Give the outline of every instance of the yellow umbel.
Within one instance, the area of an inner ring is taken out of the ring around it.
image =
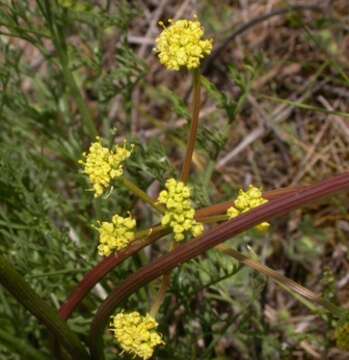
[[[137,356],[145,360],[152,357],[155,347],[164,343],[160,335],[156,331],[158,324],[154,318],[148,314],[146,316],[142,316],[137,312],[135,311],[130,313],[120,313],[114,316],[112,323],[113,326],[112,330],[116,339],[124,351],[129,353],[132,355]]]
[[[227,211],[227,215],[228,215],[230,219],[234,218],[241,214],[261,205],[265,204],[268,200],[262,197],[262,193],[260,189],[251,185],[250,185],[248,190],[246,192],[240,189],[239,194],[237,198],[234,203],[235,206],[230,207]],[[271,224],[264,222],[256,226],[256,229],[262,232],[266,232]]]
[[[156,40],[155,52],[157,52],[161,63],[169,70],[179,70],[182,68],[186,68],[190,70],[198,68],[200,65],[201,59],[210,54],[213,46],[213,42],[211,39],[207,40],[203,40],[204,30],[200,22],[196,20],[182,20],[172,21],[171,19],[167,21],[171,24],[166,28],[162,22],[160,22],[164,29]]]
[[[122,146],[116,146],[114,150],[112,151],[107,148],[102,146],[101,140],[98,136],[95,142],[91,144],[88,153],[83,154],[84,158],[78,162],[83,165],[85,174],[87,174],[95,192],[95,197],[102,195],[105,190],[109,187],[111,181],[116,178],[121,176],[123,173],[123,162],[130,157],[132,149],[130,150],[126,148],[126,143]]]
[[[159,195],[158,202],[165,205],[166,209],[164,216],[162,217],[161,224],[165,226],[169,226],[173,229],[175,241],[182,241],[185,237],[185,232],[190,231],[194,237],[201,235],[204,229],[203,225],[195,220],[195,211],[192,206],[191,197],[191,192],[190,188],[180,181],[176,181],[173,177],[166,182],[165,186],[167,190],[163,190]]]
[[[136,221],[131,216],[127,217],[122,217],[118,215],[114,215],[111,222],[102,222],[97,229],[100,234],[98,250],[98,253],[103,256],[109,256],[113,251],[117,251],[122,249],[128,246],[135,238],[135,233]]]

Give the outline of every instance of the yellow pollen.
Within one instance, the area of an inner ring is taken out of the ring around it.
[[[109,256],[112,252],[120,250],[128,246],[135,238],[135,234],[134,230],[136,226],[136,221],[131,216],[127,217],[122,217],[118,215],[114,215],[111,222],[102,222],[97,229],[100,235],[99,240],[98,253],[103,256]]]
[[[191,196],[191,189],[183,183],[172,178],[165,183],[166,190],[161,191],[158,198],[158,202],[165,205],[166,211],[160,223],[164,226],[170,226],[174,233],[174,237],[176,241],[180,241],[184,240],[186,232],[190,231],[194,237],[201,235],[204,229],[203,224],[199,223],[195,220],[195,211],[192,207]]]
[[[230,207],[227,211],[227,215],[228,215],[230,219],[234,218],[238,216],[242,213],[246,212],[254,208],[264,204],[269,201],[262,197],[262,193],[260,189],[251,185],[250,185],[248,190],[246,192],[241,189],[237,198],[234,202],[234,206]],[[265,232],[269,229],[270,223],[264,222],[256,226],[255,228],[261,232]]]
[[[107,148],[102,146],[101,139],[97,136],[96,142],[92,143],[87,154],[83,154],[84,158],[78,162],[83,165],[85,174],[87,174],[95,192],[95,197],[98,197],[103,194],[105,190],[109,187],[112,180],[119,177],[123,174],[123,162],[130,157],[132,150],[132,144],[130,150],[126,148],[126,143],[122,146],[116,146],[114,150],[112,151]]]
[[[113,317],[112,323],[114,335],[119,344],[124,351],[130,353],[130,355],[137,356],[145,360],[151,358],[154,352],[156,346],[164,344],[164,342],[161,337],[156,331],[158,324],[154,318],[148,314],[146,316],[142,316],[137,312],[135,311],[130,313],[125,313],[121,312]]]
[[[213,45],[212,39],[203,40],[204,30],[201,24],[198,20],[182,20],[173,21],[168,19],[169,26],[165,28],[163,22],[158,22],[163,29],[156,41],[156,46],[154,50],[158,54],[160,62],[168,69],[177,71],[182,68],[186,68],[190,70],[198,68],[202,59],[211,53]]]

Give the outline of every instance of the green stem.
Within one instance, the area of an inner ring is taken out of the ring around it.
[[[167,290],[170,288],[171,282],[171,272],[168,272],[163,275],[161,279],[161,283],[160,288],[156,296],[153,301],[149,312],[151,316],[155,318],[163,302],[164,302]],[[171,250],[175,249],[178,245],[178,243],[177,242],[173,240],[172,244],[172,248]]]
[[[51,34],[52,40],[57,51],[60,64],[61,65],[64,79],[71,95],[75,100],[80,112],[82,118],[86,133],[95,138],[97,135],[97,130],[94,122],[92,118],[86,102],[82,95],[81,91],[78,85],[73,73],[70,68],[69,59],[66,41],[62,27],[57,25],[55,22],[54,14],[51,10],[51,5],[49,1],[45,0],[44,3],[44,7],[40,7],[45,18]]]
[[[84,126],[86,131],[91,137],[95,138],[97,135],[97,130],[94,122],[90,114],[90,110],[88,108],[87,104],[84,99],[78,86],[73,73],[70,69],[68,58],[65,62],[61,61],[61,64],[65,80],[70,90],[72,96],[74,97],[78,107],[83,120]],[[63,56],[68,57],[65,53]]]
[[[148,238],[155,233],[158,233],[164,230],[165,228],[161,225],[154,225],[152,226],[137,232],[136,231],[135,240],[140,240]]]
[[[26,282],[23,278],[6,259],[0,255],[0,283],[28,310],[41,321],[42,321],[49,330],[61,343],[71,355],[73,359],[88,359],[88,355],[85,349],[79,339],[59,316],[57,311],[39,297],[31,287]]]
[[[274,281],[283,289],[290,294],[298,301],[306,307],[312,312],[315,313],[319,313],[319,307],[315,305],[310,301],[293,291],[288,287],[282,283],[276,280]]]
[[[0,342],[10,349],[14,353],[20,354],[22,357],[20,358],[31,360],[47,360],[47,357],[26,342],[20,339],[16,336],[12,335],[7,331],[0,329]]]
[[[141,189],[134,183],[130,180],[124,176],[120,177],[120,180],[127,189],[141,199],[146,203],[147,203],[161,214],[165,211],[163,207],[155,202],[152,198]]]
[[[201,101],[200,99],[201,95],[201,89],[200,74],[199,70],[193,70],[193,101],[192,120],[190,133],[189,135],[187,148],[183,165],[181,179],[185,183],[187,182],[189,177],[193,154],[196,141],[198,125],[199,121],[199,116]]]
[[[166,294],[167,291],[170,286],[171,278],[171,274],[170,272],[168,273],[163,275],[162,280],[161,278],[161,283],[159,291],[156,296],[152,304],[151,308],[149,312],[152,317],[155,318],[165,298]]]

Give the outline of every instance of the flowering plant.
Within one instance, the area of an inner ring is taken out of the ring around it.
[[[50,292],[58,311],[46,303],[4,257],[0,254],[0,282],[11,294],[46,326],[50,334],[50,350],[56,358],[87,359],[103,359],[108,348],[108,356],[139,358],[145,360],[157,357],[167,359],[176,345],[176,331],[185,333],[188,324],[195,329],[195,321],[186,319],[177,327],[167,319],[182,316],[193,304],[189,303],[193,294],[201,295],[201,291],[235,275],[243,276],[242,268],[248,267],[256,274],[254,290],[262,297],[263,282],[269,279],[320,318],[326,319],[332,338],[339,348],[349,349],[348,314],[333,297],[310,290],[264,264],[264,251],[256,250],[250,245],[270,241],[275,230],[274,218],[349,188],[349,174],[345,173],[309,186],[265,190],[252,184],[251,178],[244,186],[238,185],[236,191],[229,189],[226,202],[215,204],[209,189],[210,179],[204,179],[201,190],[198,184],[203,173],[214,174],[215,166],[202,164],[198,145],[206,140],[199,114],[202,106],[202,87],[217,96],[217,92],[203,73],[203,67],[217,49],[213,39],[206,36],[204,27],[197,17],[159,22],[161,32],[155,41],[153,54],[164,67],[163,71],[182,79],[190,78],[192,86],[191,113],[182,112],[190,125],[181,129],[181,134],[187,130],[184,155],[178,152],[171,168],[166,162],[166,149],[155,149],[161,153],[156,159],[145,156],[148,138],[136,124],[128,141],[106,130],[94,117],[93,111],[87,107],[80,87],[79,66],[70,61],[74,50],[65,40],[65,21],[70,18],[79,19],[85,24],[101,21],[108,31],[110,24],[106,18],[94,19],[93,12],[86,14],[88,6],[79,1],[59,1],[52,3],[44,0],[38,2],[49,33],[30,32],[31,37],[39,36],[36,45],[50,59],[44,40],[50,39],[58,57],[53,67],[61,69],[69,94],[55,103],[59,110],[58,120],[67,116],[69,101],[76,102],[81,128],[89,140],[84,142],[62,139],[58,146],[61,153],[66,155],[67,165],[74,169],[77,181],[73,181],[68,177],[59,179],[59,189],[63,188],[67,198],[75,191],[79,194],[72,206],[65,206],[78,223],[83,223],[81,233],[76,232],[70,221],[62,221],[73,241],[74,250],[62,246],[64,257],[59,266],[65,266],[66,258],[82,262],[88,271],[70,279],[77,284],[64,301]],[[101,98],[115,96],[108,86],[116,86],[125,97],[128,108],[138,96],[128,97],[141,77],[133,80],[135,72],[146,72],[140,63],[134,63],[129,51],[125,49],[118,59],[129,67],[104,85],[105,92],[94,94],[94,81],[89,83],[91,93]],[[31,229],[38,221],[46,242],[53,241],[47,234],[45,225],[36,218],[21,226],[9,224],[10,229]],[[244,308],[231,307],[239,324],[239,316],[247,314],[252,307],[247,300],[256,294],[245,293],[242,301]],[[205,316],[217,318],[217,326],[224,332],[218,306],[205,312]],[[78,317],[70,319],[78,308],[94,316],[87,324]],[[51,114],[40,113],[40,109],[34,107],[25,113],[34,113],[40,121]],[[98,301],[90,303],[86,297],[92,290],[98,294]],[[229,289],[222,297],[230,304],[234,289]],[[52,201],[42,207],[49,213],[57,202]],[[218,179],[215,183],[219,193],[226,184]],[[60,269],[58,275],[72,274],[74,270]],[[89,326],[89,337],[81,336],[83,327]],[[109,333],[108,347],[104,347],[102,336]],[[21,24],[17,19],[11,28],[19,32]],[[227,107],[227,98],[218,95],[220,103]],[[88,240],[82,247],[79,234],[84,234]],[[30,357],[41,359],[40,353],[29,351]],[[14,184],[13,198],[23,185]],[[53,9],[60,11],[61,17],[55,21]],[[178,105],[181,101],[171,93],[169,97]],[[10,342],[4,333],[0,328],[0,338]],[[146,291],[134,295],[140,288],[146,286]],[[221,277],[211,278],[212,272],[218,273]],[[212,301],[216,301],[218,295],[212,292]],[[118,26],[123,27],[125,19],[121,18]],[[113,77],[112,70],[102,76]],[[71,287],[65,286],[64,298]],[[85,51],[95,51],[86,44]],[[245,239],[237,237],[242,233],[247,234]],[[221,262],[215,263],[214,256],[218,256]],[[28,349],[21,344],[22,354]],[[89,61],[81,55],[81,63]],[[35,246],[27,248],[35,254]],[[95,64],[89,63],[92,74]],[[236,76],[237,82],[242,82],[242,77]],[[47,193],[43,191],[41,195],[46,199]],[[128,112],[127,117],[132,119],[132,113]],[[152,172],[152,164],[158,173]],[[25,178],[23,183],[31,183]]]

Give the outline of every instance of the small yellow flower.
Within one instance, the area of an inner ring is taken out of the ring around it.
[[[141,316],[137,311],[129,313],[120,313],[114,316],[112,322],[114,335],[123,350],[134,356],[137,356],[145,360],[151,358],[156,346],[164,344],[164,342],[161,337],[156,331],[158,324],[154,318],[148,314],[145,316]]]
[[[236,208],[234,206],[230,207],[227,211],[227,214],[230,220],[231,219],[237,217],[239,214],[240,216],[240,211]]]
[[[109,187],[111,181],[116,178],[121,176],[123,173],[123,162],[130,157],[132,149],[130,150],[126,148],[126,144],[123,146],[116,146],[113,152],[107,148],[102,146],[101,140],[98,136],[95,142],[90,146],[88,154],[83,153],[84,159],[78,162],[84,166],[84,172],[87,174],[95,192],[95,197],[102,195],[105,190]]]
[[[113,251],[117,251],[122,249],[128,246],[135,238],[135,234],[134,230],[136,226],[136,221],[130,216],[125,218],[118,215],[114,215],[111,222],[102,222],[97,230],[99,231],[100,236],[99,240],[98,253],[103,256],[109,256]]]
[[[227,215],[228,215],[230,219],[234,218],[241,214],[261,205],[265,204],[268,200],[262,197],[262,193],[260,189],[251,185],[250,185],[248,190],[246,192],[241,189],[237,198],[234,202],[234,206],[230,207],[227,211]],[[264,222],[256,226],[256,229],[261,232],[266,232],[271,224]]]
[[[349,323],[347,322],[342,325],[336,328],[335,332],[335,336],[337,347],[343,350],[348,351],[349,351]]]
[[[177,181],[172,178],[167,181],[165,186],[167,190],[163,190],[159,195],[158,202],[165,205],[166,209],[164,216],[162,217],[161,224],[164,226],[170,226],[174,233],[174,237],[176,241],[182,241],[185,237],[185,232],[190,231],[194,237],[201,235],[204,229],[203,224],[199,223],[195,220],[195,211],[192,207],[191,196],[191,192],[190,188],[180,181]]]
[[[262,222],[262,223],[257,225],[256,228],[259,232],[264,233],[268,231],[270,227],[270,224],[267,222]]]
[[[201,40],[204,34],[204,30],[200,22],[196,20],[180,20],[174,21],[170,19],[168,21],[170,25],[166,28],[162,22],[160,22],[164,29],[156,40],[156,48],[154,49],[158,54],[161,63],[169,70],[179,70],[184,67],[191,70],[199,67],[201,59],[210,54],[213,46],[213,42],[211,39],[207,40]]]

